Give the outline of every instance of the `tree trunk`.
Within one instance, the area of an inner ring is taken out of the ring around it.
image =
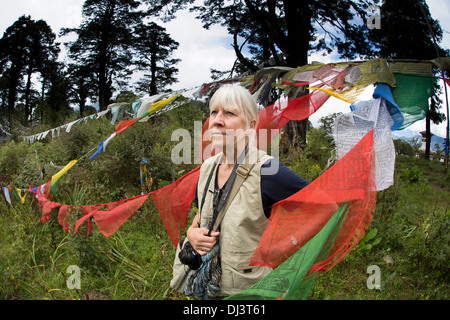
[[[151,54],[151,74],[150,91],[150,95],[156,95],[157,93],[157,85],[156,80],[157,70],[156,57],[156,53],[154,50]]]
[[[32,120],[30,116],[31,116],[30,96],[31,94],[31,81],[32,71],[31,66],[27,74],[27,80],[25,94],[25,119],[24,123],[29,127],[31,127],[31,124]]]
[[[285,52],[287,65],[294,68],[308,64],[308,54],[310,38],[311,22],[311,13],[307,1],[294,1],[284,0],[284,6],[287,28],[287,38],[285,42]],[[299,152],[306,146],[306,134],[308,123],[308,118],[300,121],[289,121],[286,129],[289,139],[289,147]],[[302,95],[308,94],[308,90],[305,90]]]
[[[17,88],[19,85],[19,81],[20,71],[14,72],[15,71],[11,72],[10,80],[8,94],[8,101],[9,119],[10,131],[12,134],[13,127],[13,123],[14,119],[13,114],[15,106],[17,92]]]
[[[42,87],[41,92],[41,99],[40,116],[40,120],[42,124],[43,122],[43,113],[44,103],[45,93],[46,77],[47,76],[43,75]]]
[[[106,63],[103,61],[101,61],[99,66],[98,83],[99,107],[100,111],[106,110],[106,82]],[[104,57],[100,57],[101,60]]]
[[[425,153],[424,158],[428,160],[430,159],[430,155],[431,139],[431,117],[429,112],[427,112],[426,119],[426,142]]]

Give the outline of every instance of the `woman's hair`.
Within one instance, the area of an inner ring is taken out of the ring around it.
[[[248,90],[243,87],[239,85],[232,85],[228,84],[222,86],[215,92],[211,98],[210,103],[210,110],[212,110],[219,106],[226,107],[234,107],[243,112],[247,120],[247,125],[253,120],[258,121],[258,109],[257,104],[255,100]]]

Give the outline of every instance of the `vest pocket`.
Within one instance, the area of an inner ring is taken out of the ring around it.
[[[221,256],[222,276],[221,284],[222,294],[230,295],[231,294],[237,293],[251,286],[259,281],[272,271],[272,269],[268,267],[256,266],[252,266],[248,265],[248,259],[252,256],[250,255],[229,254],[225,257]]]

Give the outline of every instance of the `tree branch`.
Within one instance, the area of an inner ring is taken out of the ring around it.
[[[241,51],[244,45],[248,40],[251,36],[253,36],[256,31],[249,36],[244,42],[241,47],[239,47],[237,41],[237,36],[239,31],[239,27],[237,24],[233,35],[233,45],[232,45],[236,54],[236,55],[240,62],[250,69],[254,71],[258,71],[258,67],[256,66],[243,56]]]

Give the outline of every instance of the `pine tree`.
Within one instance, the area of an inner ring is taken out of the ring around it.
[[[140,1],[130,0],[86,0],[83,6],[83,22],[78,28],[66,29],[61,30],[63,35],[75,32],[78,36],[77,40],[66,44],[70,48],[69,57],[75,61],[78,66],[85,66],[90,68],[94,74],[94,81],[96,85],[99,106],[100,110],[105,110],[111,99],[114,89],[114,85],[118,80],[127,78],[131,74],[133,35],[134,27],[141,24],[144,16],[143,12],[139,9]]]
[[[146,93],[150,95],[154,95],[164,90],[169,85],[177,81],[175,76],[179,70],[175,66],[181,59],[175,59],[171,57],[173,53],[178,47],[179,43],[174,40],[166,33],[166,29],[151,21],[148,25],[141,25],[136,27],[134,44],[135,52],[135,64],[138,70],[145,71],[149,71],[138,83],[138,90]]]
[[[9,120],[11,130],[13,125],[13,114],[18,98],[18,93],[23,92],[22,98],[25,110],[24,115],[24,124],[31,124],[33,108],[32,103],[32,98],[33,88],[32,77],[37,71],[43,76],[48,70],[49,66],[53,65],[56,61],[59,50],[58,43],[55,43],[56,36],[46,22],[42,20],[35,21],[29,16],[21,16],[16,22],[7,29],[0,41],[0,64],[2,71],[1,81],[4,85],[0,90],[3,90],[2,95],[7,101]],[[24,86],[24,76],[26,78]]]

